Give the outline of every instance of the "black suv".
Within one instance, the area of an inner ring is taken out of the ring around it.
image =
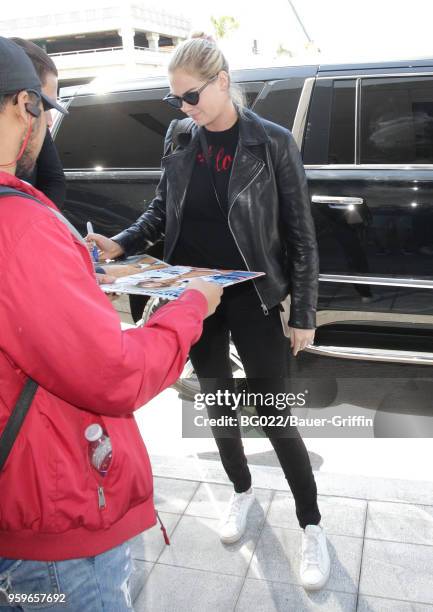
[[[317,338],[311,352],[335,357],[433,365],[433,59],[410,62],[309,66],[242,70],[234,73],[234,79],[242,86],[248,106],[264,117],[291,129],[302,153],[308,179],[320,250],[320,289]],[[68,195],[64,212],[84,234],[86,220],[92,220],[96,231],[109,236],[119,232],[137,218],[153,197],[159,177],[164,135],[170,121],[183,115],[160,101],[168,91],[167,79],[154,77],[132,82],[118,83],[107,92],[90,85],[62,90],[63,103],[69,106],[70,115],[55,126],[54,133],[68,181]]]

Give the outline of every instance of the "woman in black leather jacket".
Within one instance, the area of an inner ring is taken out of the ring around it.
[[[229,356],[229,336],[233,340],[245,370],[249,392],[256,394],[255,409],[263,419],[265,432],[274,448],[294,497],[299,524],[304,529],[300,572],[301,582],[308,589],[320,589],[328,579],[330,566],[324,531],[319,524],[321,518],[317,503],[317,490],[306,448],[296,428],[287,424],[276,428],[270,417],[290,416],[290,402],[281,404],[281,398],[287,398],[289,343],[282,331],[279,303],[291,292],[290,341],[295,355],[314,339],[318,276],[318,256],[305,174],[299,152],[289,131],[260,117],[243,107],[237,91],[231,81],[226,59],[212,40],[197,38],[186,41],[177,47],[169,66],[171,92],[165,100],[183,111],[190,118],[171,124],[166,136],[161,178],[154,200],[136,222],[111,240],[93,233],[87,238],[96,242],[105,259],[142,251],[164,236],[164,259],[174,264],[227,269],[247,269],[265,272],[267,276],[226,289],[216,313],[205,321],[202,337],[191,349],[190,357],[204,394],[227,393],[225,406],[207,404],[209,417],[226,417],[225,424],[212,427],[223,465],[235,489],[221,525],[220,538],[225,544],[237,541],[244,533],[249,509],[254,499],[250,473],[244,452],[232,394],[235,390]]]

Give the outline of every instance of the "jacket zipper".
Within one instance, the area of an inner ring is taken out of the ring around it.
[[[103,509],[106,507],[106,503],[104,491],[103,487],[100,485],[98,485],[98,505],[99,509]]]
[[[235,203],[237,199],[241,194],[244,191],[249,187],[263,169],[264,165],[262,165],[257,171],[246,186],[237,194],[233,200],[228,212],[228,225],[233,238],[245,264],[248,270],[251,271],[249,267],[246,259],[241,249],[231,226],[230,219],[230,214]],[[269,311],[265,304],[261,295],[257,288],[256,284],[254,280],[252,280],[253,285],[261,303],[261,307],[265,316],[269,316]]]

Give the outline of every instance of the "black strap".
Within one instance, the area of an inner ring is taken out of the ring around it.
[[[199,128],[199,135],[200,143],[203,155],[205,159],[211,184],[219,207],[224,217],[227,219],[228,217],[227,211],[221,204],[216,187],[210,162],[209,157],[208,145],[206,137],[203,128]]]
[[[29,378],[26,383],[0,437],[0,471],[1,471],[10,453],[33,399],[39,385],[34,380]],[[17,195],[38,201],[33,197],[8,187],[0,186],[0,196]]]
[[[12,413],[8,420],[6,425],[0,437],[0,471],[1,471],[8,457],[31,404],[38,387],[38,384],[32,379],[28,379],[20,395]]]
[[[169,153],[174,151],[179,144],[179,136],[182,134],[188,134],[191,132],[194,125],[194,121],[190,118],[181,120],[179,119],[175,121],[171,134],[170,140],[167,144],[166,148],[164,151],[164,156],[168,155]]]

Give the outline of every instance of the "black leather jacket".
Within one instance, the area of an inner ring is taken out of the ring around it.
[[[264,312],[276,305],[291,293],[290,325],[299,328],[314,328],[318,288],[318,252],[305,173],[297,146],[291,134],[287,129],[261,118],[250,110],[244,110],[239,120],[239,141],[232,167],[228,198],[229,210],[228,221],[231,232],[248,269],[266,272],[265,276],[254,281]],[[178,135],[176,149],[162,158],[162,174],[155,197],[146,210],[135,223],[113,238],[122,246],[126,254],[142,251],[161,238],[165,240],[164,259],[169,262],[180,233],[183,209],[188,186],[199,147],[199,128],[194,124],[190,132]],[[170,149],[175,122],[171,123],[166,135],[165,152]]]

